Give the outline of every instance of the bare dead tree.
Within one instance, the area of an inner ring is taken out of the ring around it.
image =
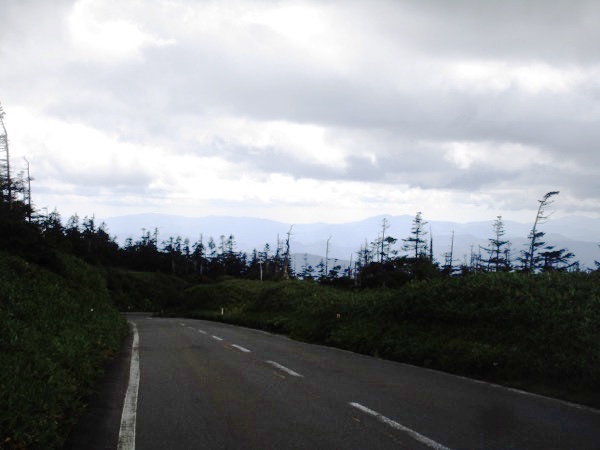
[[[329,273],[328,270],[329,252],[329,244],[332,237],[330,234],[330,236],[326,242],[326,248],[325,267],[325,276],[327,277]]]
[[[433,235],[431,225],[429,228],[430,239],[429,248],[429,258],[432,263],[434,259],[433,250]]]
[[[383,263],[385,258],[386,253],[385,252],[385,236],[386,230],[390,227],[389,222],[386,218],[383,218],[382,222],[381,241],[380,262]]]
[[[284,255],[283,274],[283,278],[287,280],[288,279],[290,278],[289,273],[289,262],[290,246],[290,242],[292,234],[293,225],[291,225],[289,230],[286,235],[287,235],[285,243],[286,247],[285,253]]]
[[[455,232],[453,229],[451,237],[450,251],[444,254],[445,258],[445,269],[449,275],[450,274],[451,274],[453,269],[454,255],[454,242]]]
[[[26,164],[26,179],[27,185],[25,193],[25,201],[28,207],[27,214],[28,222],[31,222],[32,208],[31,182],[33,179],[30,173],[30,164],[28,160],[24,157]]]
[[[12,184],[10,166],[10,161],[9,142],[6,128],[3,120],[5,115],[2,105],[0,103],[0,127],[1,125],[0,134],[0,169],[2,173],[0,173],[0,181],[2,193],[6,192],[6,198],[10,208],[12,204]]]

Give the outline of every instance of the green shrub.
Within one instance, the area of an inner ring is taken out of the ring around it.
[[[161,273],[132,271],[123,269],[109,268],[104,271],[108,289],[115,305],[122,311],[142,311],[157,312],[168,308],[173,309],[181,306],[184,300],[183,294],[189,283],[176,276]]]

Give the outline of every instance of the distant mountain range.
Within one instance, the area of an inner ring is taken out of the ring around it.
[[[220,235],[235,236],[238,251],[250,252],[254,249],[262,250],[267,242],[274,250],[278,236],[283,241],[292,224],[257,218],[210,216],[197,218],[160,214],[140,214],[135,215],[104,218],[110,234],[117,237],[117,241],[122,245],[129,236],[136,240],[141,236],[144,229],[152,231],[158,227],[160,243],[172,236],[188,237],[193,244],[202,235],[205,242],[212,236],[218,243]],[[374,241],[381,231],[382,220],[386,218],[389,222],[389,227],[385,234],[399,239],[393,248],[401,250],[402,239],[409,236],[414,216],[405,215],[397,216],[382,215],[359,221],[341,224],[312,223],[292,225],[291,251],[295,256],[295,265],[300,268],[304,254],[309,254],[309,264],[314,265],[325,256],[327,239],[331,237],[329,255],[331,259],[337,258],[342,265],[347,265],[351,259],[356,259],[356,253],[362,244]],[[578,216],[552,219],[540,226],[540,230],[546,232],[545,242],[558,248],[566,248],[575,254],[583,267],[595,268],[594,260],[600,260],[600,219]],[[458,265],[470,256],[471,251],[478,252],[480,247],[489,246],[488,239],[493,237],[493,220],[477,222],[461,223],[441,221],[429,221],[425,228],[432,231],[434,255],[439,262],[444,262],[443,254],[449,251],[452,233],[454,232],[454,264]],[[506,239],[511,242],[512,253],[515,258],[525,246],[532,224],[504,221]]]

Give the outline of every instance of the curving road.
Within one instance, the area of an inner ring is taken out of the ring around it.
[[[137,449],[390,449],[600,449],[600,411],[438,372],[301,342],[259,331],[218,323],[185,319],[167,319],[138,315],[129,315],[139,334],[139,387],[134,413],[134,436],[130,436]]]

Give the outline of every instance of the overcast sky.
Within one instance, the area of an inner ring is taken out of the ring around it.
[[[548,191],[561,190],[554,205],[558,215],[575,214],[600,217],[600,0],[408,0],[222,1],[162,0],[0,0],[0,100],[5,112],[14,166],[23,167],[23,155],[31,162],[35,206],[56,208],[66,217],[74,213],[104,217],[155,211],[189,216],[224,215],[263,217],[294,223],[322,221],[343,222],[381,214],[412,214],[422,210],[425,219],[464,221],[493,219],[500,214],[508,220],[533,221],[538,200]]]

